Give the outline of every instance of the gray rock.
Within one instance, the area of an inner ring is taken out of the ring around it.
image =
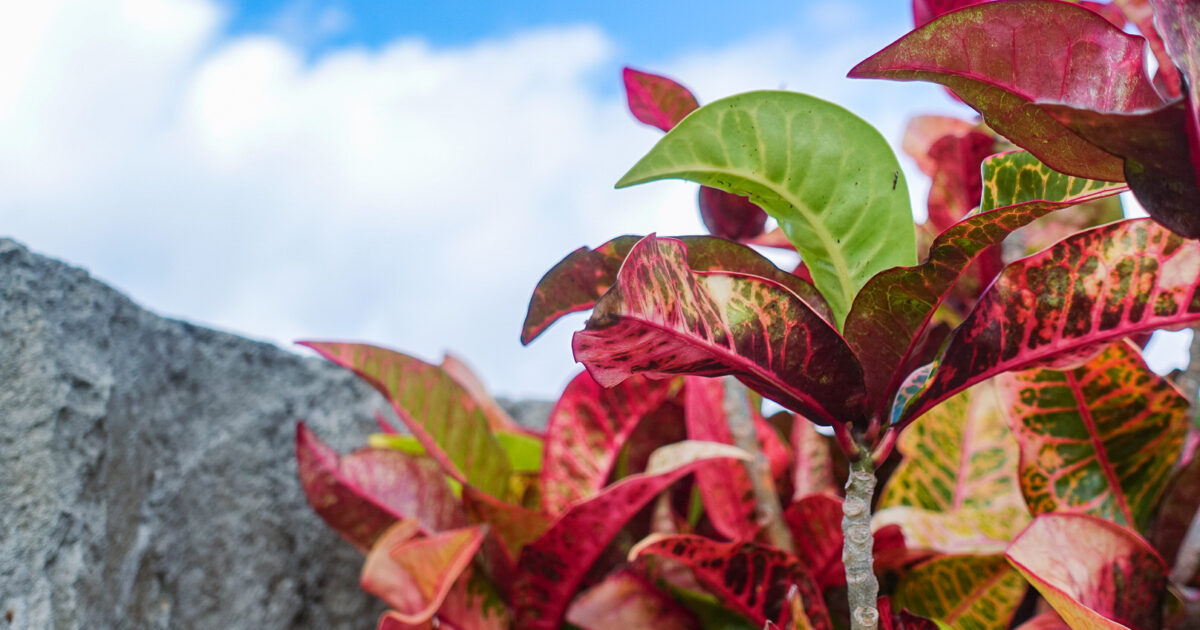
[[[10,240],[0,239],[0,629],[149,628],[372,628],[383,606],[357,588],[361,557],[312,514],[297,483],[293,455],[294,424],[299,417],[342,452],[363,444],[384,401],[347,372],[320,360],[296,355],[274,346],[156,316],[80,270],[35,254]]]

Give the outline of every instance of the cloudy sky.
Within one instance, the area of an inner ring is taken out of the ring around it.
[[[83,267],[155,312],[281,344],[308,338],[374,341],[436,362],[449,349],[473,364],[493,390],[507,395],[552,397],[575,370],[568,337],[582,319],[564,321],[526,349],[517,340],[529,295],[542,273],[574,248],[626,233],[698,233],[694,185],[671,181],[615,192],[612,184],[661,134],[634,121],[621,100],[620,69],[625,65],[676,76],[705,102],[744,90],[786,87],[832,100],[860,113],[897,146],[905,120],[915,113],[965,113],[933,86],[845,80],[850,66],[906,32],[910,22],[906,0],[765,1],[731,10],[731,2],[416,1],[42,0],[9,7],[0,31],[0,234]],[[911,163],[903,160],[915,198],[923,199],[925,184]]]

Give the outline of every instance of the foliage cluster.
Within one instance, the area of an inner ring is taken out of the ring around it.
[[[378,388],[408,431],[402,434],[383,418],[370,447],[341,457],[300,424],[296,446],[301,482],[317,514],[366,555],[361,585],[391,606],[379,629],[728,628],[1182,628],[1199,626],[1195,541],[1186,535],[1200,502],[1200,461],[1188,397],[1146,366],[1139,349],[1151,331],[1200,322],[1200,52],[1200,4],[1173,0],[1122,0],[1109,4],[1022,0],[981,3],[915,0],[917,29],[858,65],[850,76],[938,82],[981,114],[980,121],[918,116],[910,125],[903,147],[932,179],[927,222],[914,227],[906,184],[891,149],[872,127],[838,106],[802,94],[773,91],[740,94],[700,107],[693,94],[671,79],[627,69],[624,80],[633,115],[667,133],[617,186],[681,177],[701,184],[699,207],[712,236],[625,236],[571,253],[545,275],[533,293],[521,340],[527,344],[565,313],[591,309],[590,320],[573,338],[574,357],[586,367],[565,389],[543,434],[516,425],[459,360],[449,357],[439,366],[374,346],[334,342],[305,344]],[[1131,190],[1153,218],[1122,219],[1117,193]],[[796,251],[797,268],[781,269],[751,246]],[[1146,73],[1145,49],[1159,61],[1155,78]],[[764,397],[787,410],[764,416]]]

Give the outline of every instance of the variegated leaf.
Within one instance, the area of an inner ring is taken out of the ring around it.
[[[989,555],[950,555],[937,557],[919,565],[901,579],[895,594],[896,604],[920,616],[934,620],[947,627],[965,630],[1005,630],[1028,588],[1027,584],[1020,574],[1009,565],[1003,554]]]
[[[836,105],[799,93],[762,91],[737,95],[706,105],[682,121],[616,184],[621,187],[668,178],[682,178],[745,196],[775,219],[811,269],[816,286],[826,298],[840,327],[859,288],[874,274],[889,267],[915,263],[915,240],[906,185],[895,158],[885,140],[868,124]]]
[[[944,402],[902,432],[897,445],[904,457],[881,492],[874,525],[897,524],[903,529],[909,546],[951,553],[995,553],[1003,550],[1007,544],[1030,520],[1017,479],[1018,445],[1008,427],[991,383],[983,383]]]
[[[856,298],[845,328],[846,338],[864,365],[867,386],[879,409],[891,403],[890,397],[905,376],[928,358],[917,354],[924,331],[936,310],[971,263],[986,249],[1002,242],[1008,234],[1051,212],[1084,202],[1118,194],[1127,189],[1123,185],[1068,176],[1051,170],[1026,151],[995,154],[983,161],[982,194],[979,212],[960,221],[938,236],[930,248],[929,258],[919,266],[889,269],[871,279]]]
[[[1131,530],[1102,519],[1083,514],[1045,514],[1040,516],[1012,543],[1006,554],[1009,560],[1053,607],[1069,626],[1078,630],[1111,630],[1121,628],[1156,630],[1161,626],[1161,603],[1166,590],[1166,565],[1144,540]]]
[[[821,424],[857,422],[864,420],[865,402],[859,363],[837,331],[792,292],[767,278],[715,271],[698,273],[687,265],[686,245],[680,241],[650,236],[642,240],[630,253],[614,287],[598,302],[585,330],[576,333],[573,342],[575,356],[601,385],[612,386],[638,372],[653,377],[681,374],[712,376],[731,374],[765,396]]]
[[[470,394],[442,369],[410,356],[375,346],[351,343],[310,341],[299,343],[315,350],[327,359],[354,372],[386,397],[397,414],[431,457],[441,465],[447,474],[462,483],[467,483],[499,498],[505,498],[512,469],[507,454],[490,429],[484,410]]]
[[[673,381],[652,381],[640,376],[634,376],[611,388],[601,387],[585,372],[578,375],[569,383],[551,412],[548,423],[541,474],[543,509],[550,514],[559,514],[571,504],[596,494],[603,488],[627,439],[642,419],[661,405],[677,386]]]
[[[1010,264],[948,340],[929,382],[904,408],[900,421],[911,420],[954,393],[995,375],[1068,355],[1137,333],[1200,321],[1200,242],[1183,239],[1148,219],[1131,219],[1081,232],[1042,252]]]
[[[495,400],[489,393],[481,380],[464,360],[452,354],[446,352],[440,367],[464,389],[481,407],[491,429],[495,432],[503,432],[519,434],[528,434],[532,432],[518,424]]]
[[[433,618],[418,624],[411,624],[404,621],[406,616],[396,611],[385,612],[378,623],[377,630],[509,630],[511,626],[511,616],[507,607],[494,588],[478,571],[469,566],[455,582]]]
[[[548,271],[539,282],[530,301],[521,339],[523,344],[528,344],[558,319],[567,314],[592,308],[597,300],[616,282],[617,274],[632,247],[643,237],[627,235],[609,241],[595,249],[581,248],[573,252]],[[688,265],[696,271],[734,271],[767,278],[781,284],[797,295],[826,320],[833,319],[828,305],[811,282],[778,268],[770,261],[749,247],[718,238],[703,236],[685,236],[678,239],[687,245]]]
[[[389,530],[376,544],[369,554],[363,568],[361,582],[363,589],[381,598],[393,608],[393,617],[402,623],[417,624],[430,620],[441,606],[454,584],[468,568],[485,535],[484,526],[475,526],[442,532],[426,537],[413,537],[416,528],[408,522],[402,522]]]
[[[301,485],[312,508],[328,525],[361,551],[366,552],[387,529],[398,520],[411,519],[420,529],[431,533],[465,525],[465,518],[439,467],[433,461],[392,450],[363,449],[342,457],[324,443],[301,422],[297,424],[296,443],[297,466]]]
[[[1163,378],[1149,369],[1137,348],[1127,340],[1111,344],[1096,357],[1076,369],[1062,371],[1040,368],[1005,374],[998,381],[1014,431],[1020,444],[1020,483],[1030,509],[1035,515],[1050,512],[1083,512],[1143,530],[1147,526],[1181,450],[1190,407],[1187,399]]]
[[[721,543],[695,535],[666,535],[654,534],[639,543],[629,552],[631,562],[644,555],[660,556],[681,562],[690,567],[698,580],[717,596],[721,603],[745,616],[757,625],[786,619],[789,615],[785,604],[789,590],[796,588],[804,605],[804,611],[813,630],[832,629],[832,625],[816,584],[795,557],[777,549],[749,543]]]

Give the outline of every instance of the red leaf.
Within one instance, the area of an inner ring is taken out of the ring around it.
[[[805,497],[789,506],[784,512],[784,518],[796,544],[796,555],[821,590],[846,584],[844,565],[842,561],[842,550],[844,537],[842,529],[842,499],[828,494],[814,494]],[[904,549],[904,539],[899,527],[894,525],[888,525],[875,532],[873,552],[878,555],[893,554]]]
[[[1118,628],[1113,622],[1141,630],[1153,630],[1161,625],[1161,602],[1166,590],[1166,565],[1147,543],[1132,531],[1110,522],[1086,515],[1062,514],[1047,514],[1038,517],[1010,546],[1006,554],[1009,560],[1039,591],[1072,628]]]
[[[512,471],[508,456],[489,428],[488,421],[480,404],[448,374],[440,368],[410,356],[383,348],[364,344],[310,341],[299,343],[315,350],[330,361],[351,370],[386,397],[394,410],[431,458],[441,465],[445,473],[460,482],[470,484],[494,496],[503,497],[508,490],[508,481]]]
[[[551,514],[562,513],[571,503],[593,496],[603,488],[611,473],[613,465],[626,441],[642,419],[664,403],[674,386],[672,381],[654,381],[638,376],[611,388],[602,388],[585,372],[576,376],[568,385],[550,415],[544,449],[543,467],[541,473],[543,509]]]
[[[575,505],[557,519],[547,532],[523,549],[519,561],[520,574],[513,588],[516,627],[528,630],[554,630],[558,627],[577,588],[592,565],[615,535],[633,515],[669,485],[700,467],[711,464],[712,459],[691,462],[665,472],[640,474],[628,477],[607,488],[596,496]]]
[[[444,630],[508,630],[511,624],[509,611],[490,583],[470,566],[455,581],[436,613],[436,617],[418,624],[411,624],[402,620],[407,617],[395,611],[385,612],[378,623],[377,630],[433,630],[437,628]]]
[[[465,518],[439,467],[432,461],[392,450],[366,449],[341,457],[300,422],[297,426],[296,443],[297,466],[301,484],[312,508],[328,525],[361,551],[367,552],[382,533],[399,519],[415,519],[422,531],[435,532],[464,525]]]
[[[817,431],[814,426],[803,418],[798,416],[794,418],[791,443],[794,450],[793,477],[793,501],[798,500],[810,494],[827,493],[836,494],[838,489],[833,472],[833,463],[829,441]]]
[[[523,344],[528,344],[562,316],[591,308],[600,297],[616,282],[617,274],[630,250],[643,237],[626,235],[612,240],[593,250],[581,248],[567,256],[543,276],[531,298],[521,338]],[[688,264],[697,271],[739,271],[768,278],[782,284],[802,299],[828,321],[833,319],[828,305],[813,285],[811,277],[803,279],[779,269],[767,259],[750,248],[718,238],[702,236],[679,237],[688,247]]]
[[[514,574],[521,549],[544,533],[551,523],[550,516],[498,500],[469,486],[464,486],[462,496],[464,509],[473,522],[486,523],[489,527],[489,538],[484,544],[484,556],[492,566],[488,567],[494,573],[498,585],[508,586],[504,580]]]
[[[1149,0],[1116,0],[1112,4],[1117,6],[1129,21],[1135,25],[1142,36],[1147,40],[1150,49],[1158,63],[1159,67],[1155,82],[1167,97],[1173,99],[1181,96],[1181,79],[1154,22],[1155,12]]]
[[[630,550],[630,562],[643,555],[654,555],[678,561],[690,567],[698,580],[714,593],[725,606],[745,616],[756,625],[786,620],[786,597],[793,586],[797,589],[812,628],[816,630],[831,629],[832,625],[819,589],[801,563],[793,556],[774,548],[748,543],[720,543],[695,535],[651,535]]]
[[[744,197],[706,186],[700,186],[698,202],[703,223],[714,236],[737,241],[742,241],[756,237],[763,233],[767,217],[766,212]]]
[[[981,162],[994,152],[995,140],[989,135],[975,130],[961,136],[948,135],[936,141],[929,150],[929,157],[938,164],[932,178],[928,201],[928,218],[939,234],[958,221],[978,204],[982,191]]]
[[[980,212],[964,219],[940,234],[931,246],[927,260],[915,267],[898,267],[880,273],[870,279],[857,296],[845,325],[846,338],[864,366],[867,388],[878,410],[892,403],[892,395],[902,380],[927,358],[919,353],[932,316],[970,264],[988,248],[999,244],[1008,234],[1051,212],[1090,200],[1114,195],[1125,189],[1121,186],[1063,175],[1049,169],[1025,152],[1010,152],[989,157],[984,164],[985,177]]]
[[[606,630],[612,628],[670,630],[696,630],[700,627],[695,617],[665,593],[651,584],[646,578],[628,568],[607,577],[604,581],[579,595],[572,604],[567,613],[567,621],[583,630]]]
[[[427,537],[413,538],[417,528],[414,522],[404,521],[392,527],[376,544],[368,555],[362,574],[361,583],[363,590],[379,597],[395,609],[391,616],[402,623],[419,624],[431,619],[455,583],[467,568],[483,540],[485,532],[482,526],[469,527],[438,533]]]
[[[1015,629],[1018,630],[1071,630],[1070,625],[1069,627],[1055,611],[1049,610],[1030,619]]]
[[[899,613],[893,610],[889,597],[883,596],[878,599],[878,606],[880,617],[880,630],[938,630],[939,628],[936,622],[920,617],[902,609]]]
[[[661,76],[643,72],[626,67],[623,71],[623,78],[629,107],[631,112],[640,122],[657,127],[665,132],[672,128],[689,113],[699,107],[697,100],[686,88],[671,79]]]
[[[977,125],[967,121],[947,116],[923,115],[911,118],[907,124],[901,145],[904,152],[915,161],[923,173],[932,177],[937,169],[938,163],[930,154],[930,150],[937,141],[947,136],[963,137],[977,129]]]
[[[754,390],[822,424],[852,422],[864,418],[865,403],[860,366],[838,331],[787,288],[766,278],[718,271],[698,273],[688,265],[686,244],[675,239],[657,239],[651,234],[634,247],[621,270],[617,283],[597,304],[585,330],[576,333],[573,342],[575,356],[601,385],[612,386],[640,371],[654,378],[678,373],[707,376],[734,374]]]
[[[967,6],[990,0],[913,0],[912,4],[913,10],[914,26],[920,27],[940,16]]]
[[[1046,250],[1010,264],[948,340],[930,380],[902,412],[901,421],[911,420],[950,395],[996,374],[1028,366],[1146,330],[1183,325],[1200,319],[1200,242],[1182,239],[1146,218],[1119,222],[1081,232]]]
[[[696,485],[702,497],[706,513],[713,526],[721,535],[734,540],[752,540],[759,529],[755,519],[756,503],[751,479],[741,461],[725,460],[696,471]],[[725,387],[722,380],[688,376],[685,387],[685,412],[689,439],[734,444],[724,408]]]
[[[991,127],[1060,172],[1105,181],[1119,181],[1124,177],[1121,160],[1073,134],[1034,103],[1054,102],[1097,111],[1127,113],[1163,105],[1145,70],[1143,39],[1123,32],[1097,13],[1074,4],[1041,0],[1013,0],[980,4],[947,14],[912,32],[852,69],[850,77],[933,81],[946,86],[982,114]]]

